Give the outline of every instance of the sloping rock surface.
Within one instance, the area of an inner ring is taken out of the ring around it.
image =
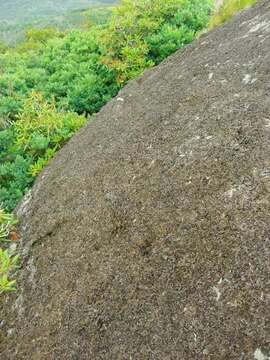
[[[207,35],[128,85],[80,132],[60,152],[37,181],[31,193],[20,206],[18,213],[21,218],[22,249],[25,262],[19,274],[19,292],[1,300],[0,352],[2,360],[51,360],[192,360],[196,359],[267,360],[270,355],[269,311],[270,301],[269,285],[270,201],[270,2],[266,0],[238,16],[231,22]]]

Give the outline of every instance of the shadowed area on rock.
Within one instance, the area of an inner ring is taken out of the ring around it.
[[[83,129],[62,149],[38,179],[32,191],[17,210],[20,218],[24,261],[18,280],[19,292],[1,300],[0,349],[1,359],[66,359],[150,360],[211,359],[267,359],[270,355],[269,320],[270,170],[270,93],[269,80],[270,58],[270,1],[262,1],[255,7],[237,16],[232,22],[206,35],[127,86]]]

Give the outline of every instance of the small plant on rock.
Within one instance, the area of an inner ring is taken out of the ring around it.
[[[15,283],[16,285],[16,280],[11,280],[10,277],[11,272],[17,267],[17,265],[19,257],[18,255],[13,255],[9,250],[5,250],[0,248],[0,295],[5,292],[15,291],[16,290]]]
[[[19,260],[19,256],[14,254],[11,250],[2,248],[0,246],[0,295],[6,292],[14,291],[16,290],[15,285],[17,280],[12,279],[12,274],[16,268]],[[14,226],[17,222],[11,214],[6,214],[0,207],[0,245],[9,241],[8,237]]]

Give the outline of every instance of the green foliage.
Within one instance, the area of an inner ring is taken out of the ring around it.
[[[57,147],[56,147],[52,149],[50,148],[48,148],[43,156],[44,157],[39,157],[34,164],[30,166],[30,172],[31,176],[35,178],[43,169],[48,163],[50,159],[54,156],[57,151]]]
[[[10,250],[4,249],[0,247],[0,295],[6,292],[15,291],[16,289],[15,287],[16,281],[11,279],[11,274],[13,273],[17,266],[19,258],[18,255],[14,255]],[[14,226],[17,222],[12,215],[5,213],[0,207],[0,244],[7,241],[10,232]]]
[[[33,179],[29,174],[29,168],[32,163],[31,159],[16,148],[15,142],[16,140],[16,136],[13,125],[11,127],[0,132],[0,201],[6,210],[11,211],[21,199],[24,194],[32,183]]]
[[[6,292],[9,292],[16,291],[16,286],[15,288],[16,282],[16,280],[9,280],[8,275],[6,274],[0,274],[0,295]],[[2,258],[4,262],[5,260],[4,256],[10,258],[12,256],[7,253],[3,255],[1,253],[1,248],[0,250],[0,264],[2,260]],[[12,266],[14,265],[13,263]]]
[[[53,96],[61,109],[63,106],[70,111],[75,111],[79,113],[91,114],[97,112],[111,97],[115,95],[119,89],[116,83],[114,72],[106,67],[100,60],[101,57],[97,40],[97,29],[93,28],[88,31],[83,31],[75,30],[64,36],[56,34],[44,42],[37,42],[31,37],[14,51],[10,51],[8,54],[0,55],[0,65],[4,70],[0,77],[0,115],[15,119],[16,115],[21,109],[25,100],[31,91],[35,91],[42,92],[46,99],[50,100]]]
[[[9,250],[0,248],[0,295],[6,292],[16,291],[15,285],[17,280],[11,280],[10,277],[11,272],[12,272],[16,269],[19,258],[18,255],[13,255]]]
[[[209,28],[211,29],[216,27],[224,23],[234,16],[236,13],[244,9],[253,5],[258,1],[256,0],[225,0],[223,4],[219,10],[213,15],[210,21]]]
[[[37,93],[31,93],[18,117],[17,121],[9,128],[0,132],[0,201],[8,211],[12,210],[21,199],[32,183],[34,179],[40,172],[54,154],[59,149],[71,138],[74,133],[86,123],[86,118],[75,113],[57,110],[54,102],[49,103],[44,100],[41,94]]]
[[[29,169],[33,161],[30,158],[19,155],[14,154],[14,159],[5,162],[5,163],[0,165],[0,200],[5,208],[10,211],[13,209],[22,198],[25,193],[33,183],[33,179],[29,173]]]
[[[13,226],[17,224],[17,220],[11,214],[7,213],[0,207],[0,241],[2,241],[8,237],[9,233]]]
[[[37,29],[33,28],[27,30],[25,36],[25,40],[17,46],[16,51],[20,53],[24,52],[28,52],[31,50],[39,50],[44,45],[51,39],[64,37],[64,33],[61,32],[54,28],[48,28],[50,27],[42,29]]]
[[[58,149],[64,145],[67,140],[71,138],[72,135],[86,123],[86,118],[75,113],[58,111],[54,102],[50,103],[44,101],[43,96],[39,93],[31,93],[25,103],[22,111],[19,115],[14,127],[16,135],[16,145],[19,150],[30,156],[33,160],[37,160],[45,155],[48,149]]]
[[[110,68],[116,70],[118,83],[122,84],[128,80],[137,76],[146,68],[158,63],[178,49],[189,43],[195,38],[196,34],[208,24],[209,15],[212,7],[212,0],[167,0],[166,2],[162,0],[123,0],[119,6],[115,8],[114,15],[110,24],[101,34],[100,38],[103,45],[104,61]]]

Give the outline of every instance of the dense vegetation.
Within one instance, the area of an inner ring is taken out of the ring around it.
[[[108,23],[104,22],[104,16],[100,16],[100,24],[87,26],[67,33],[52,29],[34,30],[27,31],[26,40],[13,49],[2,46],[0,57],[0,124],[1,128],[0,135],[0,201],[6,210],[12,210],[32,183],[35,177],[54,154],[87,120],[90,116],[98,111],[129,80],[139,75],[147,68],[157,64],[170,54],[193,40],[198,32],[207,26],[212,4],[210,0],[123,0],[120,6],[116,7]]]

